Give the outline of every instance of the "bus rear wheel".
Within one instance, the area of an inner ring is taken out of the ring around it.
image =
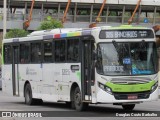
[[[124,110],[131,111],[134,109],[135,105],[136,104],[132,104],[128,105],[122,105],[122,107]]]
[[[32,105],[36,102],[35,101],[32,97],[32,92],[30,84],[27,84],[25,87],[25,94],[24,92],[25,96],[25,103],[28,105]]]
[[[74,100],[75,108],[77,111],[81,111],[86,110],[87,106],[88,108],[88,103],[86,103],[82,102],[81,93],[80,89],[78,88],[80,87],[76,87],[74,91]]]

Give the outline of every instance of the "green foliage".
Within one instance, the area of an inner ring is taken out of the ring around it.
[[[12,38],[25,37],[29,34],[28,31],[27,31],[20,29],[11,29],[8,33],[7,31],[5,38]]]
[[[49,16],[48,15],[47,20],[45,20],[42,22],[41,23],[40,28],[39,26],[38,30],[43,30],[52,29],[59,28],[63,28],[63,26],[62,22],[54,19]]]
[[[117,15],[116,11],[110,11],[110,16],[117,16]]]
[[[79,15],[90,15],[90,11],[84,10],[78,10],[77,13]]]

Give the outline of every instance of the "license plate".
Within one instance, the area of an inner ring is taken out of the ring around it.
[[[134,100],[138,98],[138,96],[136,95],[128,95],[128,100]]]

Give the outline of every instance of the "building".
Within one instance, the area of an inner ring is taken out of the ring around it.
[[[65,27],[79,27],[86,28],[93,22],[95,22],[95,20],[98,14],[100,9],[103,2],[103,0],[71,0],[71,2],[64,26]],[[100,18],[100,22],[96,25],[98,26],[105,25],[113,26],[123,24],[128,24],[128,20],[131,16],[135,8],[138,1],[139,0],[107,0],[103,10]],[[48,16],[52,16],[53,18],[61,20],[63,16],[68,0],[35,0],[35,2],[31,24],[28,30],[36,30],[38,27],[41,21],[42,21]],[[142,0],[138,9],[133,19],[133,24],[136,25],[146,26],[151,27],[154,25],[160,24],[160,0]],[[33,0],[8,0],[7,7],[7,29],[19,28],[23,29],[23,22],[26,20],[30,10],[31,6],[31,1]],[[3,26],[3,1],[0,1],[0,29],[2,32]]]

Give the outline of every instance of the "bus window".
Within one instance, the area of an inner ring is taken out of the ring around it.
[[[29,48],[29,44],[21,44],[20,47],[20,63],[23,64],[31,62],[30,61],[30,58],[29,60],[30,56],[29,50],[30,52]]]
[[[78,62],[79,60],[79,40],[78,39],[74,40],[76,39],[69,39],[71,40],[67,40],[67,61],[70,62]]]
[[[4,63],[6,64],[10,64],[11,62],[11,46],[9,45],[5,45],[4,48]]]
[[[44,62],[48,63],[53,61],[52,58],[52,42],[48,41],[50,42],[45,42],[44,45]]]
[[[31,63],[40,63],[41,61],[41,55],[42,57],[41,50],[41,43],[32,43],[31,46]]]
[[[65,54],[65,40],[57,40],[59,41],[55,41],[55,61],[58,62],[65,62],[65,57],[66,59]]]

